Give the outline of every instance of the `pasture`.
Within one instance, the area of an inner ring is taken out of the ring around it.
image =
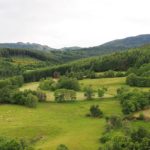
[[[37,108],[28,108],[23,106],[11,105],[0,105],[0,135],[16,138],[23,138],[27,140],[38,150],[56,150],[56,147],[60,144],[65,144],[71,150],[96,150],[100,145],[99,138],[102,136],[105,129],[106,122],[105,121],[105,116],[116,115],[122,116],[121,107],[119,101],[115,97],[117,88],[122,86],[126,86],[131,89],[133,89],[125,84],[125,77],[115,78],[91,79],[85,79],[79,81],[81,87],[81,91],[77,93],[77,100],[79,101],[68,103],[54,103],[54,97],[53,92],[49,91],[44,91],[47,95],[48,102],[44,103],[39,103]],[[105,98],[97,98],[93,100],[86,101],[84,97],[83,90],[85,87],[91,85],[95,91],[99,88],[104,87],[108,88],[108,90],[104,97]],[[89,111],[90,106],[94,104],[98,105],[104,114],[104,118],[96,119],[85,116]],[[38,90],[39,82],[34,82],[32,83],[25,84],[19,89],[22,90],[29,89],[34,90]],[[150,122],[136,121],[135,122],[131,122],[131,126],[135,127],[142,126],[149,128]],[[143,90],[149,90],[149,88],[137,88]]]
[[[83,100],[85,99],[84,94],[84,88],[88,86],[92,86],[92,88],[96,91],[100,88],[105,87],[109,90],[105,93],[104,98],[110,98],[115,96],[117,92],[117,89],[124,86],[125,87],[129,88],[130,90],[135,89],[139,90],[146,91],[150,90],[150,88],[143,88],[131,87],[127,85],[126,84],[125,82],[126,78],[124,77],[119,77],[115,78],[108,78],[92,79],[87,79],[79,80],[80,85],[81,89],[81,91],[77,92],[77,100]],[[28,83],[23,85],[20,89],[21,90],[31,89],[32,90],[37,90],[39,85],[39,82],[31,82],[33,83]],[[52,91],[43,91],[46,93],[48,101],[54,101],[54,92]],[[97,95],[98,94],[95,94],[95,98],[98,98]]]
[[[4,136],[14,137],[19,138],[24,138],[30,141],[37,149],[41,148],[43,150],[55,150],[58,144],[65,144],[72,150],[96,150],[99,146],[99,142],[98,140],[102,134],[104,130],[105,124],[105,119],[95,119],[84,116],[89,112],[90,105],[94,104],[98,104],[106,116],[111,114],[122,115],[120,106],[119,102],[114,99],[102,99],[104,100],[84,101],[71,103],[61,104],[49,102],[47,103],[40,103],[36,109],[32,109],[20,106],[12,105],[0,105],[0,134]]]

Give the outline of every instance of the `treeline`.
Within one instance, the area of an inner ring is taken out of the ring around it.
[[[137,76],[137,75],[133,73],[129,75],[126,80],[126,83],[131,86],[146,87],[150,87],[150,77]]]
[[[140,68],[130,68],[128,71],[129,74],[126,80],[126,83],[131,86],[146,87],[150,87],[150,63],[142,65]]]
[[[24,80],[23,76],[16,76],[2,80],[0,80],[0,88],[3,88],[7,86],[12,86],[19,87],[23,85],[24,81]]]
[[[37,81],[42,78],[48,77],[49,76],[53,76],[54,71],[55,72],[59,72],[61,75],[65,75],[67,73],[74,72],[76,73],[81,71],[82,70],[88,70],[96,72],[106,71],[110,70],[119,71],[125,71],[129,69],[131,67],[139,67],[145,63],[149,63],[150,61],[150,52],[149,50],[139,49],[135,49],[133,50],[132,50],[124,52],[120,52],[105,56],[92,58],[86,59],[81,60],[73,62],[66,64],[56,66],[49,68],[45,68],[34,71],[29,72],[25,72],[23,75],[25,80],[25,82]]]
[[[4,60],[0,60],[0,78],[4,78],[13,76],[22,74],[23,70],[21,67],[22,66],[16,65],[15,65],[12,63]]]
[[[130,114],[134,112],[139,111],[144,109],[149,108],[150,104],[150,93],[148,92],[143,92],[136,90],[130,91],[126,88],[121,88],[117,90],[118,95],[116,96],[119,98],[122,108],[123,113],[126,114]]]
[[[12,56],[27,56],[38,59],[44,61],[51,61],[49,60],[53,61],[52,60],[54,61],[50,54],[51,53],[40,51],[35,50],[21,49],[16,49],[2,48],[4,49],[0,49],[0,57],[8,57],[8,58]]]

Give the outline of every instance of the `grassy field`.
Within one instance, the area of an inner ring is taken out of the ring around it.
[[[38,63],[43,62],[39,60],[34,58],[29,57],[25,57],[21,56],[23,57],[19,56],[20,57],[15,56],[17,57],[12,57],[13,63],[17,64],[26,65]]]
[[[124,77],[120,77],[116,78],[110,78],[94,79],[88,79],[80,80],[79,82],[81,87],[81,91],[79,92],[77,92],[77,99],[79,100],[83,100],[85,99],[83,91],[85,87],[89,86],[90,84],[94,90],[96,90],[100,88],[105,87],[109,90],[105,93],[104,98],[110,98],[115,96],[116,94],[117,89],[123,86],[128,87],[126,88],[132,89],[130,90],[137,88],[135,89],[146,91],[150,90],[150,88],[143,88],[131,87],[127,85],[126,84],[125,82],[126,78]],[[37,89],[39,85],[39,83],[38,82],[34,82],[32,83],[23,84],[25,85],[19,89],[23,90],[28,89],[34,90],[38,90]],[[47,95],[47,99],[50,101],[54,101],[54,93],[51,91],[44,91]],[[95,93],[95,98],[97,98],[97,96]]]
[[[36,149],[47,150],[56,150],[57,145],[64,144],[68,146],[70,150],[96,150],[100,146],[99,139],[103,133],[106,123],[104,118],[98,119],[89,118],[84,116],[89,112],[90,106],[94,104],[98,104],[103,112],[105,116],[113,115],[123,115],[121,111],[121,107],[117,99],[113,98],[116,93],[116,89],[122,86],[127,86],[125,83],[125,78],[115,78],[93,79],[87,79],[79,81],[81,86],[82,91],[86,86],[90,85],[96,90],[101,87],[107,87],[108,90],[104,98],[88,101],[80,101],[72,103],[53,103],[55,102],[40,103],[36,109],[27,108],[23,106],[9,105],[0,105],[0,135],[13,137],[18,138],[24,138],[28,140],[32,143]],[[37,81],[32,83],[24,84],[25,85],[19,89],[21,90],[30,89],[35,91],[38,87],[39,83]],[[149,129],[150,122],[139,121],[131,122],[131,126],[134,127],[143,126]],[[53,92],[47,91],[46,92],[49,102],[54,100]],[[77,95],[78,100],[84,100],[83,92],[78,92]],[[149,88],[141,88],[141,90],[149,90]],[[128,88],[133,89],[129,85]],[[145,112],[149,114],[149,111]]]
[[[39,104],[36,109],[32,109],[20,106],[6,105],[0,105],[0,135],[8,136],[12,137],[25,138],[29,140],[34,144],[37,149],[42,147],[42,150],[55,150],[57,145],[61,144],[65,144],[72,150],[94,150],[98,148],[99,144],[98,140],[102,133],[104,129],[105,125],[105,119],[94,119],[86,117],[85,116],[89,111],[90,106],[93,104],[98,104],[106,116],[112,114],[122,115],[120,105],[117,100],[111,99],[103,99],[105,100],[88,101],[84,101],[66,104],[48,103]]]

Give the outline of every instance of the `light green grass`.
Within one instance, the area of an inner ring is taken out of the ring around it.
[[[80,81],[81,87],[81,89],[83,89],[88,86],[89,86],[89,85],[93,87],[93,89],[97,90],[98,89],[104,87],[108,88],[107,94],[110,95],[114,96],[116,93],[116,89],[120,87],[125,85],[125,79],[124,77],[122,78],[109,78],[95,79],[91,79],[93,80],[89,79],[82,80]]]
[[[115,96],[117,92],[117,89],[124,86],[125,87],[129,88],[131,90],[137,88],[135,89],[146,91],[150,90],[150,88],[145,88],[131,87],[127,85],[126,84],[126,77],[119,77],[115,78],[109,78],[93,79],[85,79],[80,81],[81,89],[83,90],[85,87],[89,86],[89,85],[93,87],[93,89],[97,90],[98,89],[104,87],[108,88],[108,91],[105,93],[109,96]]]
[[[12,56],[13,63],[17,64],[26,65],[33,64],[41,62],[43,62],[39,60],[34,58],[28,57],[19,56],[18,58],[18,56],[14,56],[13,58]]]
[[[0,135],[21,138],[25,138],[29,140],[35,140],[35,148],[42,148],[42,150],[55,150],[57,145],[61,144],[65,144],[72,150],[94,150],[98,149],[99,145],[99,141],[98,140],[104,130],[105,124],[105,119],[94,119],[86,117],[85,116],[89,111],[90,106],[93,104],[98,104],[106,116],[107,115],[114,114],[121,115],[120,104],[116,100],[112,99],[103,99],[105,100],[89,101],[85,101],[65,104],[51,103],[47,103],[39,104],[36,109],[32,109],[20,106],[6,105],[0,105]]]
[[[116,95],[117,91],[117,89],[123,86],[124,86],[130,89],[131,90],[137,88],[135,89],[146,91],[150,90],[150,88],[145,88],[131,87],[127,85],[126,84],[125,82],[126,78],[124,77],[120,77],[116,78],[109,78],[93,79],[88,79],[80,80],[79,82],[81,87],[81,91],[79,92],[77,92],[77,100],[83,100],[85,99],[83,89],[84,91],[84,88],[89,86],[90,84],[94,90],[96,90],[100,88],[104,87],[108,88],[108,91],[105,93],[104,98],[108,98],[113,97]],[[29,89],[33,90],[37,90],[39,85],[39,82],[31,82],[33,83],[29,83],[22,85],[24,86],[19,89],[21,90]],[[50,101],[54,101],[54,92],[50,91],[42,91],[45,92],[47,95],[47,100]],[[95,98],[97,98],[97,94],[95,94]]]
[[[90,106],[94,104],[98,104],[104,113],[105,116],[112,115],[122,115],[121,111],[121,107],[118,101],[114,98],[103,98],[103,99],[87,101],[79,101],[72,103],[56,103],[52,102],[46,103],[40,103],[36,109],[32,109],[21,106],[9,105],[0,105],[0,135],[21,138],[25,138],[33,142],[36,149],[49,150],[56,150],[57,145],[64,144],[68,146],[70,150],[97,150],[100,144],[98,139],[102,136],[105,128],[106,123],[104,118],[98,119],[94,119],[86,117],[85,116],[89,111]],[[86,86],[91,85],[96,90],[101,87],[107,87],[108,89],[106,96],[115,96],[117,88],[122,86],[126,86],[131,89],[133,89],[125,84],[125,78],[106,78],[102,79],[87,79],[79,81],[81,86],[82,91]],[[19,89],[21,90],[30,89],[35,91],[38,87],[39,83],[37,81],[32,83],[24,84],[25,85]],[[150,123],[141,121],[136,121],[131,123],[131,126],[134,127],[143,126],[149,129]],[[54,100],[53,92],[47,91],[46,92],[49,102]],[[77,92],[77,100],[84,100],[83,92]],[[149,88],[141,88],[141,90],[149,90]]]

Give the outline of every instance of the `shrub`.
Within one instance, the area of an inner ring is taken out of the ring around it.
[[[98,105],[92,105],[90,108],[90,114],[88,114],[92,117],[96,117],[94,118],[98,117],[102,117],[103,115],[103,113],[100,109]]]
[[[13,94],[14,94],[16,90],[17,89],[13,86],[7,85],[9,86],[6,86],[2,88],[0,88],[0,103],[12,103]]]
[[[138,110],[143,110],[144,108],[149,106],[150,104],[150,96],[149,92],[143,92],[136,90],[132,91],[120,91],[120,94],[118,96],[120,100],[120,102],[122,106],[122,110],[124,114],[131,114],[133,112],[140,111]]]
[[[145,117],[143,113],[140,113],[138,119],[141,120],[145,120]]]
[[[46,80],[42,79],[40,81],[39,88],[43,90],[52,90],[52,91],[56,89],[56,85],[57,86],[55,81],[51,78],[49,78],[45,79]]]
[[[139,127],[137,130],[133,130],[131,133],[131,137],[134,142],[139,141],[137,142],[141,142],[144,137],[150,137],[150,133],[144,128],[143,127]]]
[[[138,76],[135,74],[133,73],[129,75],[128,76],[126,80],[126,83],[131,86],[146,87],[150,87],[150,77],[148,76],[149,77]]]
[[[118,116],[111,116],[106,118],[107,124],[107,128],[112,129],[114,129],[122,127],[123,123],[122,119]]]
[[[78,80],[74,78],[63,77],[58,81],[57,85],[57,89],[68,89],[78,91],[80,88]]]
[[[37,102],[40,101],[38,96],[38,92],[29,90],[24,90],[26,91],[18,91],[14,93],[13,98],[13,103],[15,104],[24,105],[30,107],[36,107],[37,106]]]
[[[107,88],[100,88],[102,89],[98,89],[98,97],[103,97],[105,93],[107,90]]]
[[[100,142],[103,143],[105,143],[111,139],[109,135],[105,134],[100,138]]]
[[[9,78],[2,80],[0,80],[0,88],[3,88],[7,86],[14,86],[18,87],[22,86],[22,85],[24,82],[23,76],[16,76],[14,77]]]
[[[36,107],[38,102],[38,98],[34,95],[30,93],[31,94],[28,94],[25,101],[25,105],[29,107],[33,107],[31,108],[35,107],[34,108]]]
[[[22,146],[20,142],[14,139],[11,139],[0,137],[0,150],[23,150]]]
[[[130,134],[124,135],[118,135],[114,136],[107,141],[103,146],[103,147],[99,148],[102,150],[149,150],[150,144],[150,135],[149,131],[144,128],[140,128],[142,127],[138,128],[137,130],[133,130]]]
[[[124,77],[125,75],[125,73],[121,72],[117,72],[115,75],[115,77]]]
[[[94,91],[90,85],[88,88],[87,86],[84,90],[84,96],[85,96],[87,100],[89,100],[93,99],[94,93]]]
[[[63,89],[60,89],[56,90],[54,94],[55,98],[55,101],[58,102],[73,101],[77,100],[76,99],[76,92],[73,90]]]
[[[111,77],[109,78],[115,77],[115,72],[113,70],[109,70],[105,72],[104,73],[104,77]]]
[[[67,148],[68,147],[63,144],[60,144],[57,148],[56,150],[70,150]]]
[[[36,92],[36,93],[37,98],[38,96],[39,102],[45,102],[47,98],[47,97],[45,93],[39,90],[37,91]]]

